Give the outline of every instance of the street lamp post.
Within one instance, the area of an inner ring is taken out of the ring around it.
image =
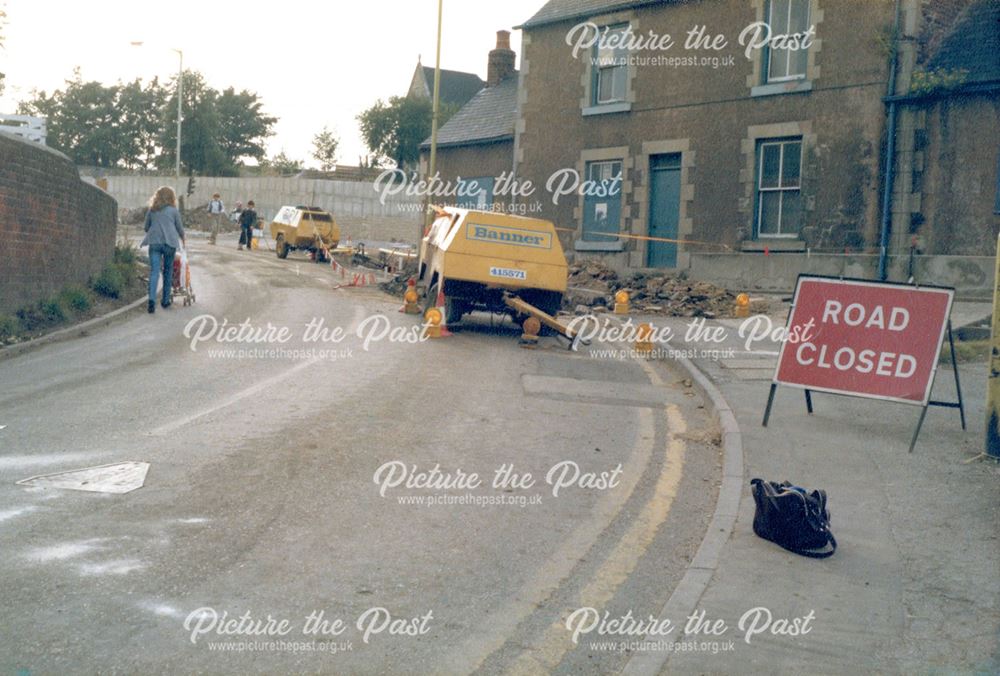
[[[179,56],[178,87],[177,100],[178,98],[177,123],[176,165],[175,169],[176,173],[177,189],[181,191],[181,144],[182,122],[182,107],[183,85],[183,51],[179,49],[173,49]]]

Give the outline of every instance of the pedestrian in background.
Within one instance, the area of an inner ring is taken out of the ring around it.
[[[247,208],[243,210],[240,216],[239,224],[241,228],[241,232],[239,244],[239,250],[243,250],[245,243],[247,250],[251,249],[253,234],[253,230],[257,222],[257,214],[255,210],[255,202],[251,199],[247,204]]]
[[[210,215],[211,223],[211,234],[209,239],[209,243],[215,245],[221,222],[225,217],[225,207],[219,193],[215,193],[208,205],[208,211]]]
[[[158,279],[161,269],[163,274],[162,299],[161,303],[163,308],[167,308],[171,303],[172,278],[174,257],[177,249],[186,242],[181,216],[177,208],[177,199],[173,188],[165,186],[158,189],[152,198],[146,216],[144,227],[146,234],[140,246],[149,246],[150,269],[148,293],[148,313],[155,313],[155,308]]]
[[[243,204],[241,201],[237,201],[233,209],[230,213],[229,217],[231,222],[238,225],[243,209]]]

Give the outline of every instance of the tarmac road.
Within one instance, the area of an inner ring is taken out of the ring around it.
[[[611,646],[575,645],[562,623],[579,607],[644,618],[662,608],[700,542],[715,504],[720,468],[714,429],[703,403],[665,364],[595,359],[546,339],[537,351],[518,349],[514,328],[481,314],[449,339],[413,344],[418,319],[398,313],[399,302],[373,289],[336,289],[340,276],[293,253],[285,262],[265,251],[239,252],[228,238],[215,247],[192,245],[196,305],[134,315],[97,333],[0,361],[0,523],[0,671],[22,673],[285,673],[289,672],[366,673],[603,673],[621,669],[629,655]],[[14,484],[27,477],[128,461],[151,463],[143,488],[120,495]],[[192,342],[189,336],[226,320],[232,326],[249,319],[259,343]],[[305,327],[313,319],[346,332],[341,343],[304,342]],[[493,488],[494,472],[506,468],[526,485]],[[286,343],[263,342],[268,326],[289,330]],[[398,341],[361,339],[393,326]],[[390,485],[405,471],[418,485]]]

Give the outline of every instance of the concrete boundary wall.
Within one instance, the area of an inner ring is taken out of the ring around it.
[[[689,271],[691,278],[715,283],[737,291],[793,292],[798,275],[803,273],[871,279],[877,278],[878,259],[876,255],[773,253],[769,255],[740,253],[692,253]],[[993,292],[996,259],[991,256],[942,256],[917,256],[914,260],[914,277],[918,283],[956,287],[956,297],[965,300],[991,300]],[[890,256],[889,281],[906,281],[909,276],[909,256]]]
[[[195,193],[185,202],[188,208],[207,204],[215,192],[219,193],[229,211],[237,201],[246,202],[253,199],[262,218],[271,219],[283,205],[313,205],[333,212],[344,237],[350,236],[353,240],[366,239],[385,241],[395,240],[415,242],[421,220],[422,200],[402,195],[389,197],[383,205],[372,181],[336,181],[317,179],[260,177],[249,178],[195,177]],[[107,176],[108,192],[117,200],[121,209],[135,209],[145,206],[158,186],[169,185],[186,192],[187,178],[182,179],[182,186],[176,186],[173,177],[121,176]]]

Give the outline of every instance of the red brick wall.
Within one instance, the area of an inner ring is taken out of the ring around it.
[[[0,132],[0,312],[10,312],[21,306],[48,296],[69,284],[84,284],[112,258],[116,235],[117,202],[101,190],[82,181],[76,168],[68,158],[46,147]]]

